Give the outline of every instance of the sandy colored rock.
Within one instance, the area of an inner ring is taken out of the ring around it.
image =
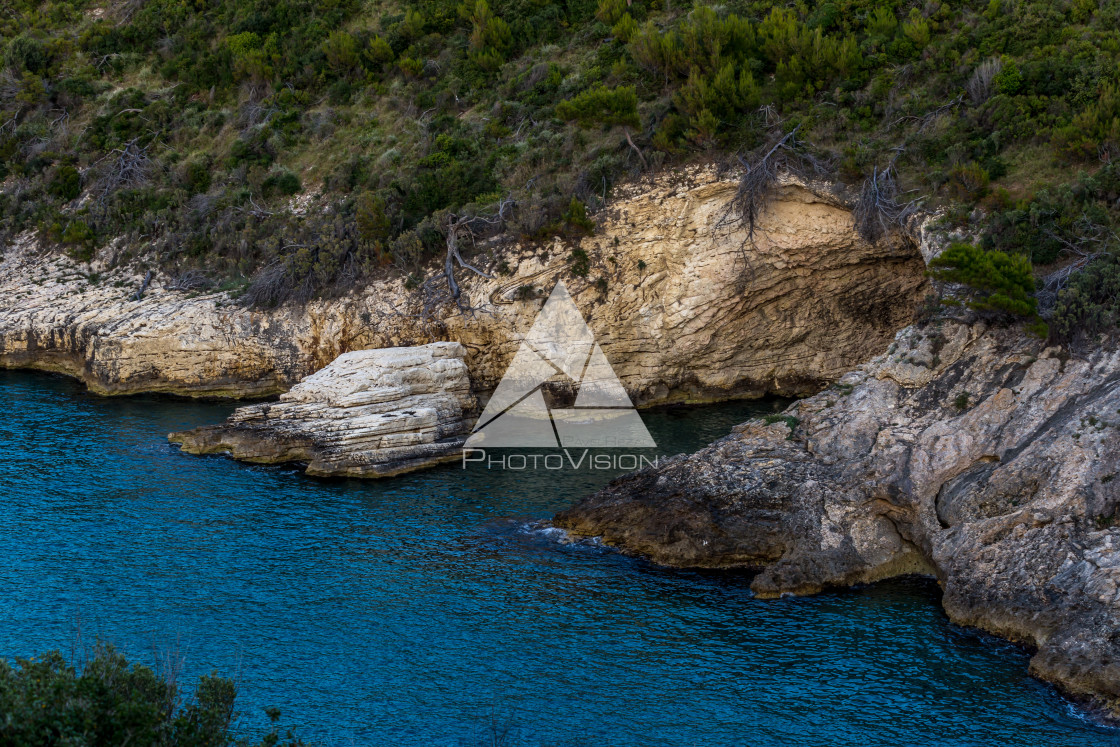
[[[913,572],[935,574],[944,589],[944,606],[953,622],[975,626],[1036,648],[1030,670],[1074,695],[1095,701],[1120,714],[1120,401],[1120,352],[1105,349],[1088,358],[1069,358],[1018,330],[949,320],[906,328],[887,353],[841,378],[836,386],[791,406],[784,421],[745,423],[729,436],[692,455],[672,458],[655,469],[627,476],[555,518],[555,524],[669,565],[761,569],[751,586],[759,595],[801,594]]]
[[[346,353],[318,372],[305,378],[275,403],[254,404],[237,409],[225,423],[168,435],[170,440],[193,454],[228,453],[236,459],[261,463],[306,462],[308,474],[326,476],[381,477],[395,475],[457,458],[477,414],[477,402],[471,393],[464,348],[457,343],[443,342],[408,348],[390,348]]]
[[[256,396],[279,393],[347,351],[451,340],[464,344],[474,387],[483,392],[495,387],[556,279],[563,278],[614,368],[637,404],[709,400],[774,392],[806,395],[884,349],[896,330],[905,325],[926,288],[919,248],[910,240],[871,246],[854,234],[850,213],[826,188],[787,183],[779,189],[752,242],[728,210],[736,184],[710,169],[696,168],[630,184],[597,216],[595,234],[573,243],[557,239],[548,245],[492,248],[493,280],[462,274],[463,288],[476,312],[464,315],[452,307],[422,323],[416,294],[405,289],[402,277],[388,278],[341,299],[310,303],[305,309],[249,310],[222,293],[191,294],[171,289],[170,279],[158,274],[141,301],[131,298],[142,280],[142,270],[109,269],[109,247],[91,267],[34,251],[26,242],[5,252],[0,268],[0,361],[5,366],[44,368],[76,376],[99,394],[159,391],[202,396]],[[571,254],[577,248],[587,252],[591,269],[584,278],[571,274]]]

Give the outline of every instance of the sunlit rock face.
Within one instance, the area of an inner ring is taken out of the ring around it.
[[[462,270],[460,278],[471,312],[448,305],[425,317],[416,291],[406,289],[404,278],[393,274],[340,298],[269,310],[247,309],[225,293],[191,293],[175,290],[171,279],[157,272],[140,300],[135,297],[147,267],[142,263],[112,267],[110,246],[89,266],[33,249],[29,236],[5,252],[0,268],[0,365],[50,369],[76,376],[100,394],[158,391],[195,396],[249,397],[280,393],[348,351],[450,340],[463,343],[474,390],[484,394],[496,386],[557,279],[564,280],[612,366],[637,405],[703,401],[767,393],[809,394],[886,348],[895,331],[910,322],[916,302],[927,292],[918,245],[905,238],[868,245],[854,232],[850,212],[826,186],[787,182],[780,185],[751,235],[730,207],[738,184],[709,167],[669,172],[625,186],[608,206],[595,215],[596,229],[590,236],[529,245],[507,240],[481,248],[472,260],[494,276],[486,279]],[[586,252],[586,263],[572,261]]]

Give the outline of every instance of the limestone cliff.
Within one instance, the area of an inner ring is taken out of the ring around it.
[[[834,387],[797,403],[775,422],[753,421],[694,455],[676,457],[656,469],[626,476],[556,518],[556,524],[668,565],[760,569],[751,586],[760,596],[813,593],[829,585],[847,585],[912,572],[933,573],[940,581],[949,618],[1035,647],[1030,671],[1075,695],[1093,699],[1120,714],[1120,556],[1120,351],[1102,350],[1087,358],[1070,357],[1019,331],[948,319],[903,329],[888,352],[841,378]]]
[[[470,382],[461,344],[444,342],[406,348],[391,348],[345,353],[328,366],[302,380],[275,403],[252,404],[238,409],[224,423],[168,435],[187,452],[196,454],[227,453],[240,460],[262,463],[305,462],[307,474],[325,476],[388,477],[457,458],[477,413],[477,403],[470,391]]]
[[[450,307],[434,320],[421,321],[416,298],[399,277],[388,277],[342,299],[268,311],[244,309],[223,293],[194,294],[173,290],[169,280],[158,275],[140,301],[132,297],[142,280],[139,271],[108,268],[105,256],[88,267],[23,246],[9,248],[0,267],[0,361],[3,365],[42,368],[77,376],[98,393],[157,391],[206,396],[254,396],[279,393],[346,351],[451,340],[464,344],[474,387],[482,392],[495,386],[517,349],[517,334],[527,329],[556,278],[564,278],[610,361],[638,405],[765,394],[809,394],[886,347],[895,331],[909,321],[916,302],[925,293],[924,266],[918,247],[908,240],[871,246],[855,235],[849,211],[826,189],[790,182],[781,187],[751,241],[728,209],[737,184],[704,167],[630,184],[597,218],[596,232],[574,243],[557,240],[546,246],[502,245],[486,260],[495,278],[463,277],[464,291],[477,311],[465,315]],[[575,248],[588,253],[586,276],[573,276],[571,257]]]

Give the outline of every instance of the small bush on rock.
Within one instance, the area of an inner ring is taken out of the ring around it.
[[[1032,295],[1035,289],[1035,282],[1030,261],[1023,255],[1010,255],[1000,251],[986,251],[968,243],[954,243],[930,263],[930,273],[936,280],[968,286],[971,296],[969,307],[979,311],[1000,313],[1018,317],[1036,318],[1037,314],[1037,301]]]

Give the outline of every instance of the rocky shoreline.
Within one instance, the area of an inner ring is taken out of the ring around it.
[[[306,308],[249,309],[226,292],[178,290],[175,279],[157,272],[138,298],[147,271],[144,263],[114,261],[121,249],[109,245],[88,265],[36,248],[30,236],[5,250],[0,265],[0,366],[45,369],[75,376],[98,394],[160,392],[199,397],[256,397],[277,395],[348,351],[454,341],[464,345],[473,388],[481,393],[494,389],[518,349],[518,334],[528,329],[556,280],[563,279],[633,401],[640,406],[778,394],[809,395],[886,347],[895,332],[910,321],[913,308],[928,291],[921,248],[908,238],[866,244],[854,231],[850,212],[827,186],[787,181],[776,193],[751,242],[744,227],[726,219],[738,183],[707,166],[652,177],[624,187],[610,206],[597,215],[594,235],[539,245],[497,244],[473,260],[489,270],[492,279],[466,273],[459,279],[473,312],[462,313],[452,305],[425,319],[417,295],[398,272],[342,297],[311,302]]]
[[[308,474],[378,477],[455,458],[485,396],[501,378],[551,286],[562,277],[629,396],[639,406],[777,394],[807,396],[771,422],[750,422],[700,452],[664,460],[658,468],[625,476],[555,518],[555,525],[669,566],[750,569],[758,596],[796,595],[918,572],[938,578],[949,618],[1033,647],[1032,673],[1120,716],[1120,480],[1120,353],[1110,349],[1075,358],[1020,331],[947,316],[907,327],[929,286],[922,273],[933,247],[906,238],[873,246],[859,239],[843,201],[818,186],[787,180],[759,221],[754,239],[724,219],[737,185],[708,167],[632,185],[600,216],[593,236],[544,246],[496,245],[487,260],[494,278],[463,277],[464,294],[475,311],[424,318],[401,277],[384,279],[356,293],[299,309],[248,310],[225,292],[188,293],[160,275],[139,295],[144,267],[116,263],[104,253],[88,266],[24,245],[9,248],[0,264],[0,365],[52,370],[79,378],[98,394],[154,392],[211,397],[281,396],[280,401],[243,406],[226,423],[170,435],[187,453],[227,453],[250,462],[306,462]],[[572,275],[576,253],[586,256],[588,272]]]
[[[798,402],[776,419],[746,423],[729,436],[692,455],[676,456],[654,469],[624,476],[555,518],[555,525],[669,566],[756,570],[751,588],[761,597],[802,594],[911,573],[932,574],[944,589],[944,607],[951,620],[1028,645],[1034,652],[1029,671],[1072,695],[1120,716],[1120,481],[1120,351],[1103,349],[1086,358],[1071,357],[1018,330],[943,318],[902,330],[889,351],[843,377],[831,388]]]

